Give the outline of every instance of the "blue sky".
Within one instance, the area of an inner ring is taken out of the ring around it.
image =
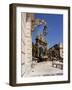
[[[35,19],[38,18],[42,20],[44,19],[46,21],[47,25],[48,33],[46,37],[47,43],[48,41],[48,46],[49,48],[53,46],[55,44],[59,43],[63,43],[63,15],[59,14],[35,14]],[[42,32],[43,30],[43,25],[39,25],[41,26],[36,27],[34,32],[32,34],[32,41],[35,43],[36,34],[38,33],[38,34]]]

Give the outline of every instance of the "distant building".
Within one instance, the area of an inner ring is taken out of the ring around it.
[[[49,60],[53,60],[54,59],[59,60],[63,62],[63,44],[61,43],[57,44],[56,44],[52,47],[48,49],[48,56]]]
[[[59,44],[60,50],[60,57],[64,58],[63,57],[63,44],[61,43]]]

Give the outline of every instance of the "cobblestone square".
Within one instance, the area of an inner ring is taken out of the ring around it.
[[[34,63],[29,73],[25,74],[24,76],[28,77],[33,76],[50,76],[59,75],[63,75],[63,70],[59,69],[61,68],[52,67],[52,61],[43,61],[45,62]]]

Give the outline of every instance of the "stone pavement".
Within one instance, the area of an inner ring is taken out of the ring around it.
[[[59,75],[63,75],[63,70],[62,70],[58,68],[52,67],[52,61],[43,61],[45,62],[33,63],[32,68],[29,73],[28,72],[26,76],[26,73],[24,76],[28,77],[33,76],[50,76]]]

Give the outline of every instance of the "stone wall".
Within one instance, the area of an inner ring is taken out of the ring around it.
[[[30,69],[31,69],[32,57],[32,43],[31,30],[31,15],[26,13],[21,13],[21,76],[23,76],[29,73]]]

